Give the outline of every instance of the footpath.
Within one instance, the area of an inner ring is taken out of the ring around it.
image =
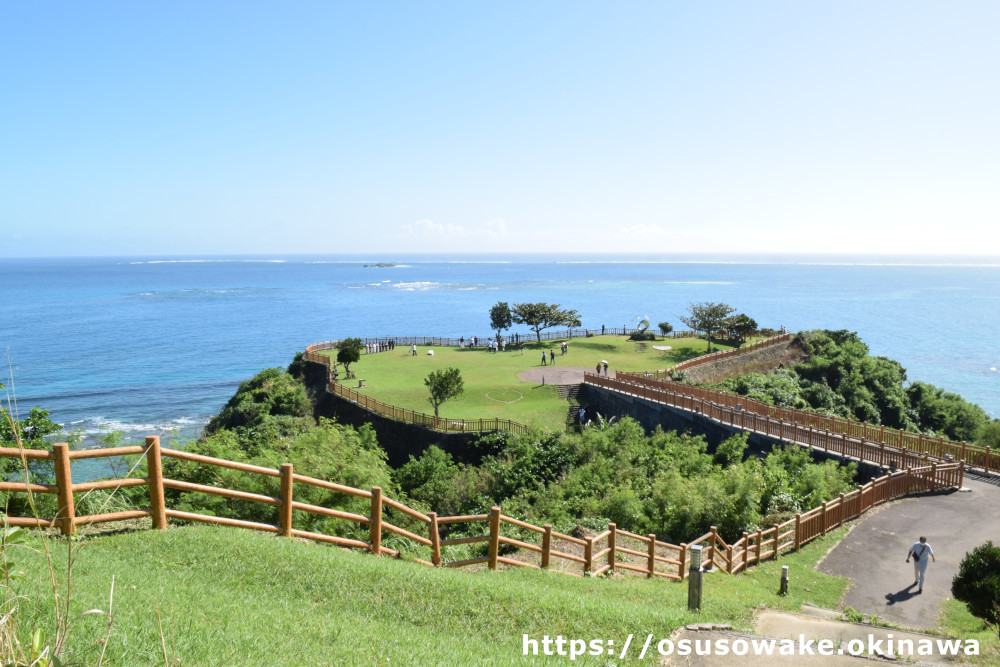
[[[852,582],[838,611],[806,608],[800,615],[765,609],[758,614],[754,635],[746,635],[723,629],[692,626],[679,630],[673,640],[727,640],[730,647],[737,638],[750,642],[763,639],[830,640],[840,650],[852,640],[868,642],[911,640],[931,639],[920,631],[934,632],[944,600],[951,597],[950,584],[965,553],[987,540],[1000,541],[1000,478],[966,474],[963,490],[905,498],[886,505],[858,519],[846,537],[819,563],[818,570],[829,574],[851,578]],[[783,665],[852,666],[882,660],[899,660],[888,654],[857,658],[844,652],[837,655],[753,655],[672,656],[661,661],[664,665],[692,667],[720,667],[737,662],[744,667]],[[913,581],[913,566],[904,562],[909,548],[923,534],[933,547],[937,561],[929,563],[923,594],[917,594]],[[849,606],[864,615],[872,614],[901,629],[843,622],[840,613]],[[956,657],[939,654],[904,659],[909,664],[932,665],[955,665]]]
[[[966,473],[964,490],[902,499],[864,516],[820,564],[818,570],[830,574],[849,577],[853,581],[842,604],[865,614],[875,614],[894,625],[934,630],[944,600],[951,597],[951,583],[965,554],[990,539],[1000,543],[1000,491],[998,478],[975,479]],[[923,592],[917,595],[917,587],[913,585],[913,565],[905,563],[908,550],[922,534],[934,550],[936,562],[929,562]]]

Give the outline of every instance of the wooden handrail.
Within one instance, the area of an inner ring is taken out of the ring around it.
[[[550,525],[540,526],[504,515],[497,506],[488,514],[445,517],[425,514],[383,495],[378,487],[362,490],[292,473],[292,464],[284,464],[277,470],[161,448],[155,435],[142,447],[105,449],[104,455],[144,452],[148,459],[149,476],[72,484],[69,450],[65,443],[56,443],[52,453],[42,457],[56,460],[56,485],[42,485],[8,482],[0,484],[0,490],[11,492],[39,491],[59,494],[59,511],[55,520],[8,516],[9,525],[59,528],[69,536],[77,526],[152,516],[155,528],[166,528],[167,518],[245,528],[368,550],[375,554],[397,556],[400,552],[380,545],[383,531],[390,531],[417,545],[431,548],[431,561],[414,559],[426,565],[455,567],[485,563],[492,569],[502,565],[548,568],[553,557],[583,565],[583,573],[595,576],[618,569],[683,581],[688,552],[693,545],[708,543],[707,561],[726,573],[737,573],[766,558],[797,548],[873,507],[910,494],[960,485],[965,462],[925,465],[884,475],[790,520],[747,534],[729,546],[714,529],[690,543],[677,545],[657,540],[655,535],[644,536],[618,529],[614,523],[597,535],[583,539],[553,531]],[[162,476],[161,455],[281,478],[281,497],[167,479]],[[279,507],[280,520],[277,525],[168,509],[162,501],[162,488],[209,494]],[[152,508],[83,516],[75,516],[73,494],[90,490],[149,485]],[[369,542],[295,529],[292,525],[293,509],[369,525]],[[293,487],[296,482],[371,500],[369,516],[293,501]],[[488,556],[449,562],[442,561],[441,547],[483,543],[488,545]],[[441,539],[438,526],[489,521],[489,535]],[[428,538],[385,521],[381,514],[386,506],[428,527]],[[500,556],[501,543],[541,555],[541,566]],[[501,534],[503,524],[542,535],[540,545]],[[583,549],[583,556],[552,548],[552,540],[561,540]],[[618,543],[620,539],[635,540],[646,545],[646,553]],[[0,450],[0,457],[20,457],[21,450]],[[656,569],[658,564],[672,569],[666,573]],[[607,540],[607,547],[597,550],[594,546]],[[643,559],[645,567],[627,560]],[[154,494],[154,488],[160,488],[160,499]],[[157,520],[157,503],[163,519]],[[677,559],[662,555],[664,549]]]

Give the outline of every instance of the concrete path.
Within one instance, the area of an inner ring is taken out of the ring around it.
[[[851,607],[865,614],[875,614],[892,623],[912,628],[935,629],[943,601],[951,596],[951,583],[961,560],[968,551],[990,539],[1000,543],[1000,490],[997,479],[973,479],[967,474],[963,491],[901,499],[865,516],[819,565],[818,570],[830,574],[849,577],[853,580],[841,608]],[[913,565],[905,563],[908,548],[923,534],[935,552],[936,562],[929,562],[923,593],[919,595],[913,583]]]
[[[518,377],[525,381],[541,384],[543,377],[546,384],[575,384],[583,382],[585,371],[595,372],[595,367],[561,366],[559,362],[564,361],[569,355],[561,357],[557,355],[557,365],[538,366],[519,372]],[[609,377],[614,377],[614,371],[609,369]]]

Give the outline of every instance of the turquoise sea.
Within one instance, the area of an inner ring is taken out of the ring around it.
[[[26,259],[0,259],[0,349],[5,365],[3,381],[22,414],[35,405],[50,409],[53,419],[88,436],[119,429],[128,439],[150,434],[193,436],[243,381],[264,367],[285,365],[309,343],[346,336],[489,336],[488,308],[497,302],[547,301],[578,310],[586,328],[634,326],[640,316],[682,327],[679,317],[692,302],[724,301],[773,329],[842,328],[857,331],[875,354],[897,359],[907,369],[909,379],[927,381],[981,404],[993,417],[1000,417],[1000,258],[792,256],[396,255],[384,256],[167,257]]]

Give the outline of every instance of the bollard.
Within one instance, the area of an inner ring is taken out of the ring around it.
[[[785,596],[788,595],[789,590],[788,585],[789,587],[788,566],[782,566],[782,570],[780,584],[779,595]]]
[[[702,546],[698,545],[690,547],[691,557],[689,573],[688,608],[691,611],[700,611],[702,596],[702,580],[703,574],[701,565],[702,561]]]

